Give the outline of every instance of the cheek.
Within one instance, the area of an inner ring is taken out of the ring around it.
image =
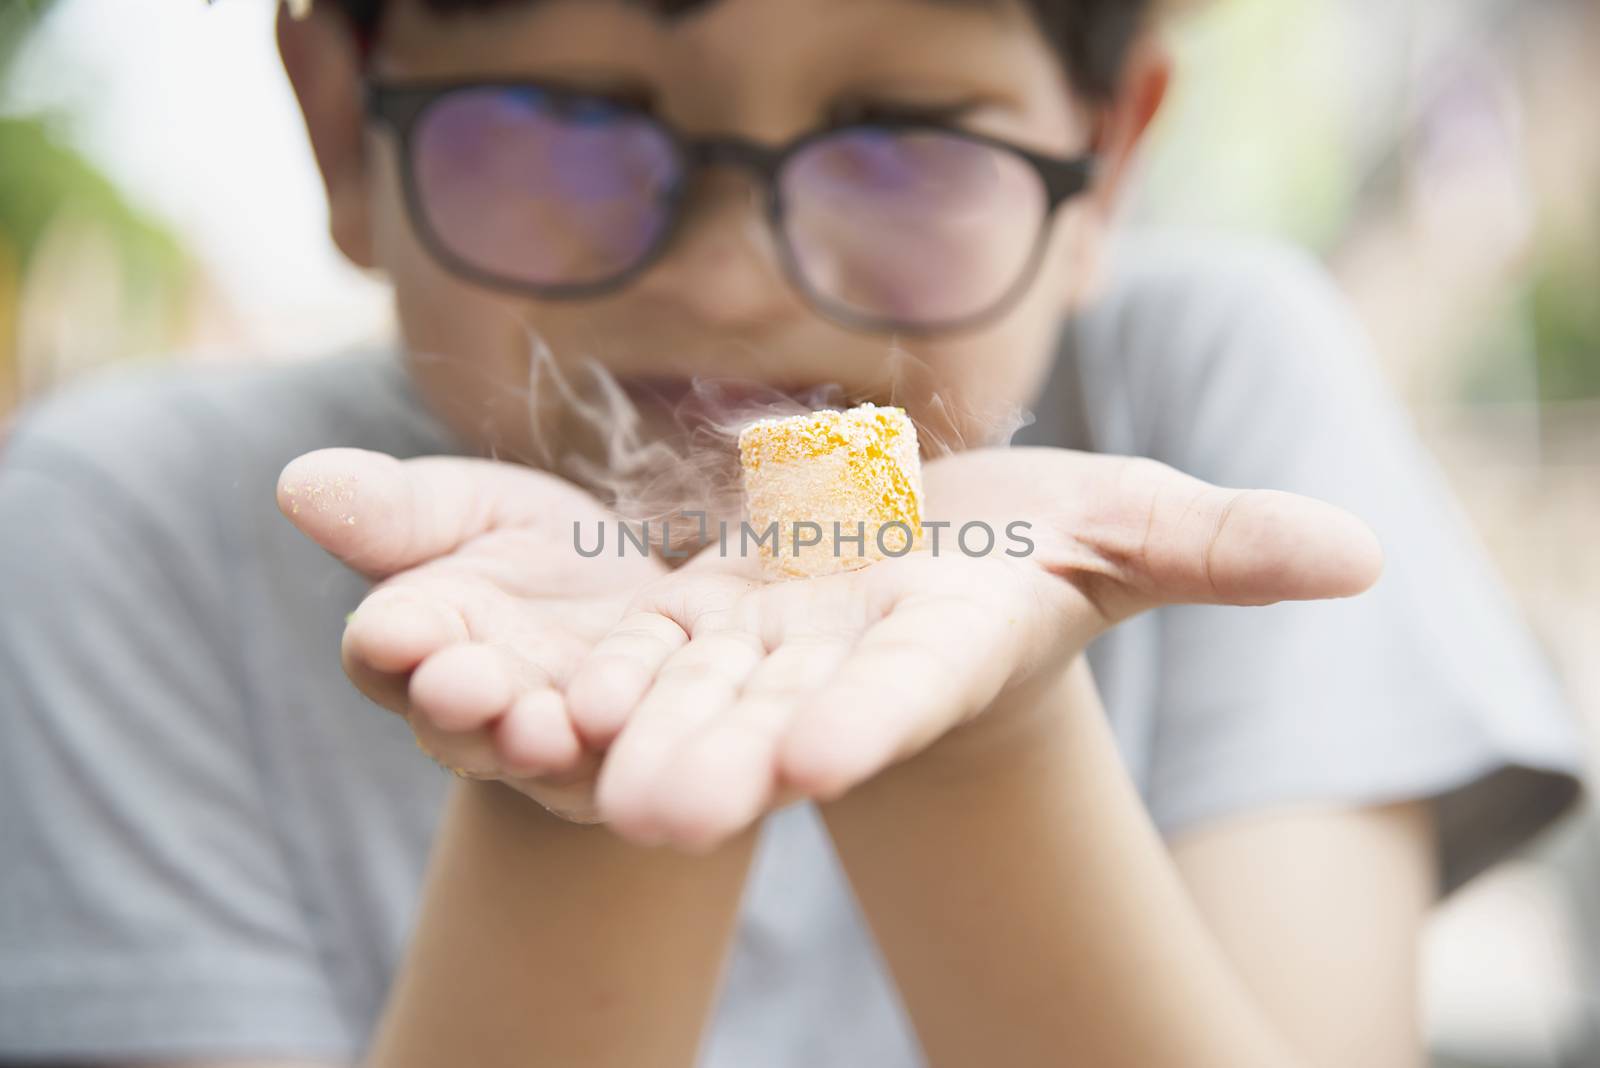
[[[922,434],[925,453],[931,457],[966,448],[980,447],[1006,441],[1021,425],[1024,413],[1034,408],[1037,393],[1054,353],[1056,318],[1013,314],[981,333],[947,341],[907,347],[909,356],[897,399],[911,413]]]
[[[1078,309],[1094,299],[1102,284],[1107,225],[1105,218],[1087,201],[1064,208],[1055,221],[1038,288],[1049,294],[1060,313]]]
[[[1004,440],[1019,428],[1022,414],[1035,408],[1040,391],[1056,357],[1063,318],[1070,304],[1069,294],[1082,283],[1080,257],[1093,247],[1082,221],[1065,212],[1059,221],[1041,271],[1023,297],[1003,316],[979,331],[943,339],[904,343],[903,402],[934,442],[924,442],[933,456],[948,448],[973,447]]]
[[[394,287],[397,310],[406,344],[414,350],[469,360],[481,366],[498,355],[502,359],[509,342],[523,332],[518,325],[522,319],[516,300],[461,280],[444,269],[424,247],[410,219],[393,158],[387,144],[371,145],[375,161],[372,190],[374,247],[378,267],[385,272]]]
[[[471,283],[446,270],[422,244],[410,220],[391,154],[378,144],[372,190],[374,249],[377,266],[391,281],[403,345],[412,355],[412,370],[420,388],[461,435],[483,447],[532,462],[538,458],[533,426],[556,426],[556,391],[535,389],[533,369],[537,342],[558,353],[563,346],[559,318],[516,296]]]
[[[470,362],[477,373],[510,374],[525,384],[536,344],[540,344],[564,364],[588,354],[598,339],[609,343],[606,348],[643,338],[658,346],[657,317],[630,293],[594,300],[541,302],[473,282],[450,271],[429,251],[412,220],[390,147],[378,141],[371,146],[376,160],[372,181],[374,247],[377,266],[392,282],[403,338],[412,350],[448,355],[452,360]]]

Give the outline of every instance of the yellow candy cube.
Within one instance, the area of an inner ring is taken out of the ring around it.
[[[739,548],[751,547],[761,556],[763,570],[771,577],[808,577],[857,568],[886,557],[901,555],[921,545],[922,481],[916,429],[903,409],[865,404],[845,411],[827,410],[790,417],[758,420],[742,428],[738,441],[749,531],[741,531]]]

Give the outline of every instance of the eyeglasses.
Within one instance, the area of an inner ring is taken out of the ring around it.
[[[700,168],[721,164],[751,171],[763,181],[766,215],[786,277],[819,313],[846,327],[919,335],[972,327],[1001,313],[1020,296],[1039,269],[1052,217],[1061,205],[1089,188],[1095,157],[1053,158],[996,138],[920,118],[854,122],[822,128],[775,147],[735,137],[691,138],[629,101],[532,82],[367,82],[367,111],[398,132],[403,193],[420,242],[450,271],[480,284],[544,299],[592,297],[616,291],[663,256],[683,222],[691,179]]]

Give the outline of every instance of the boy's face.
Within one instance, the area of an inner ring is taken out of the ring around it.
[[[585,381],[578,367],[591,360],[611,371],[641,410],[645,438],[671,439],[682,434],[668,412],[688,378],[738,379],[797,394],[818,386],[839,386],[829,402],[877,401],[905,406],[931,448],[981,443],[1031,403],[1050,361],[1061,314],[1083,292],[1125,158],[1158,102],[1165,75],[1158,55],[1134,72],[1144,88],[1106,107],[1091,109],[1069,87],[1058,60],[1021,3],[970,4],[917,0],[720,0],[674,21],[617,0],[556,0],[471,14],[433,15],[415,0],[395,0],[372,59],[372,73],[390,80],[528,78],[648,98],[653,112],[689,136],[730,135],[779,144],[852,109],[918,110],[970,103],[953,124],[1062,158],[1099,148],[1105,169],[1090,193],[1067,202],[1050,221],[1044,256],[1030,286],[1000,316],[962,332],[924,337],[848,330],[819,314],[783,276],[751,174],[721,167],[701,172],[681,227],[661,258],[617,292],[581,299],[541,300],[469,282],[443,267],[421,242],[405,206],[397,140],[387,127],[360,122],[354,70],[334,19],[319,15],[320,32],[280,24],[286,65],[296,84],[329,189],[335,234],[348,256],[391,277],[405,342],[420,358],[412,369],[430,403],[463,435],[505,458],[544,464],[550,447],[594,453],[605,435],[583,425],[544,371],[535,376],[535,336],[569,381]]]

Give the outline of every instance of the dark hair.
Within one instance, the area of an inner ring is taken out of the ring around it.
[[[1048,43],[1053,47],[1075,89],[1094,100],[1105,100],[1113,95],[1129,47],[1153,0],[1023,0]],[[348,17],[361,40],[370,41],[377,30],[387,0],[334,0],[336,6]],[[471,12],[532,3],[536,0],[420,0],[424,7],[435,12]],[[689,13],[717,0],[631,0],[668,18]],[[993,0],[943,0],[949,2],[984,3]]]

